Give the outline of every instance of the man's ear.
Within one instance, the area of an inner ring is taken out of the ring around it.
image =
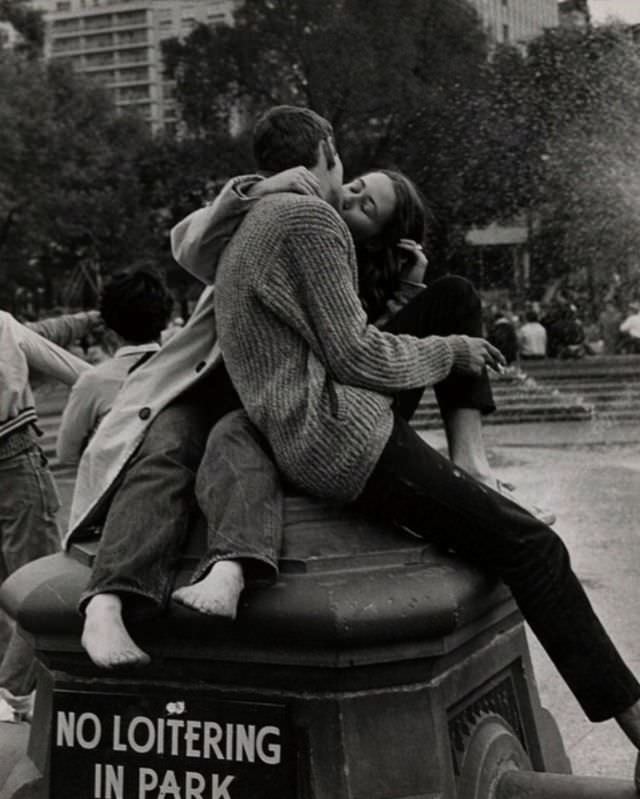
[[[322,152],[324,153],[327,169],[330,171],[335,167],[336,163],[336,152],[331,141],[328,139],[323,139],[321,143]]]

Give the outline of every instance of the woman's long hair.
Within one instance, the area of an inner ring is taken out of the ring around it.
[[[424,244],[427,211],[425,202],[420,192],[412,181],[404,175],[396,171],[383,169],[371,171],[379,172],[387,176],[392,182],[396,199],[396,208],[392,217],[379,235],[373,239],[356,245],[359,276],[359,293],[370,322],[374,322],[384,312],[386,303],[390,296],[398,290],[400,272],[403,264],[402,255],[403,251],[397,246],[400,239],[405,238],[412,239],[419,244]]]

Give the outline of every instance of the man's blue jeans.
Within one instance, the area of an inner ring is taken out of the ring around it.
[[[210,378],[183,395],[160,413],[151,424],[141,445],[129,463],[113,495],[104,519],[91,519],[95,524],[103,520],[101,540],[89,583],[79,602],[81,611],[92,596],[98,593],[116,593],[125,596],[124,613],[130,617],[157,613],[165,607],[171,593],[176,568],[188,531],[201,515],[194,492],[195,478],[210,430],[218,419],[241,404],[222,365]]]

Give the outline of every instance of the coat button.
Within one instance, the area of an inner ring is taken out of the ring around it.
[[[151,409],[148,407],[143,407],[139,412],[139,418],[143,420],[147,420],[150,417],[151,413]]]
[[[196,367],[196,372],[199,372],[203,370],[204,369],[206,365],[206,361],[202,361],[198,363]]]

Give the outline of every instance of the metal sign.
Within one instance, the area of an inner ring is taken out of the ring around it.
[[[50,799],[216,799],[295,799],[295,758],[291,725],[284,705],[218,700],[196,693],[176,691],[174,695],[91,692],[56,690],[54,694],[52,726]]]

